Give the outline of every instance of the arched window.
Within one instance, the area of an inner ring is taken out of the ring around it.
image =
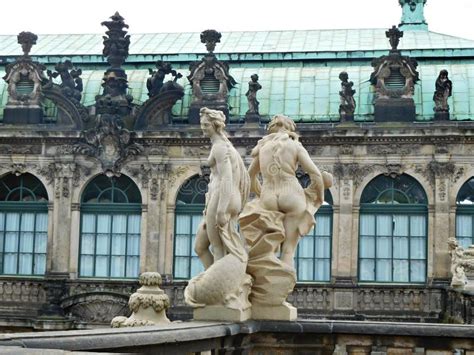
[[[473,244],[474,244],[474,225],[473,221],[474,215],[474,177],[472,177],[465,183],[464,183],[459,192],[456,199],[456,237],[461,247],[466,248]]]
[[[208,181],[203,177],[199,176],[195,176],[183,184],[178,193],[176,202],[175,219],[174,259],[174,278],[179,279],[189,279],[205,269],[194,251],[194,245],[195,237],[198,226],[202,219],[205,205],[205,194],[207,190]]]
[[[391,282],[396,283],[426,282],[427,227],[427,197],[421,185],[410,176],[404,174],[394,178],[381,175],[373,179],[363,191],[361,199],[359,237],[359,281]]]
[[[47,235],[48,229],[48,197],[45,187],[37,178],[30,174],[19,175],[9,174],[0,179],[0,274],[21,275],[44,275],[46,268]]]
[[[104,175],[99,175],[88,184],[83,193],[81,203],[81,223],[80,246],[79,277],[124,278],[136,278],[139,274],[140,243],[141,207],[141,194],[135,183],[129,178],[123,175],[110,178]]]
[[[320,207],[315,216],[316,224],[308,234],[301,238],[297,249],[295,267],[296,265],[297,277],[298,281],[302,282],[307,281],[330,281],[331,273],[331,247],[332,235],[333,213],[332,207],[333,203],[332,197],[328,189],[325,192],[325,203]]]

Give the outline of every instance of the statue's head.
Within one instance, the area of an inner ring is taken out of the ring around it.
[[[270,122],[267,129],[270,133],[275,133],[284,130],[284,131],[295,132],[296,130],[296,126],[293,120],[290,118],[286,116],[282,115],[275,115]]]
[[[259,79],[259,78],[257,74],[253,74],[252,76],[251,74],[251,79],[253,82],[257,82]]]
[[[348,73],[344,71],[339,74],[339,79],[343,82],[347,82],[348,80]]]
[[[444,69],[440,71],[439,76],[441,78],[448,78],[448,71]]]
[[[200,120],[201,128],[206,136],[210,136],[215,133],[220,133],[224,130],[226,117],[222,111],[217,110],[213,110],[206,107],[200,108]]]

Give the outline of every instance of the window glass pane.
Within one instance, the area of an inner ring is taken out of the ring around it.
[[[394,236],[408,236],[409,234],[408,228],[409,226],[409,220],[408,216],[402,215],[394,215],[393,218],[393,224],[394,228],[393,233]]]
[[[361,281],[374,281],[375,279],[375,261],[373,260],[362,259],[360,262],[360,277]]]
[[[111,265],[110,276],[113,277],[124,277],[125,269],[125,256],[112,256],[111,259]]]
[[[83,276],[93,276],[93,256],[86,256],[82,255],[80,259],[80,275]]]
[[[33,235],[35,235],[31,232],[20,233],[20,252],[27,252],[29,253],[33,251]]]
[[[391,243],[392,239],[391,237],[377,237],[376,242],[376,248],[377,252],[376,254],[377,258],[392,258],[392,247]]]
[[[203,219],[202,215],[195,215],[193,216],[192,217],[192,221],[191,234],[195,235],[197,231],[199,225]]]
[[[96,246],[96,254],[104,255],[108,255],[110,253],[109,249],[110,235],[108,234],[99,234],[97,235]]]
[[[36,254],[34,257],[34,268],[33,273],[37,275],[42,275],[45,273],[46,263],[46,255],[42,254]]]
[[[131,256],[127,257],[127,268],[126,277],[131,278],[135,278],[139,276],[139,256]]]
[[[82,233],[95,233],[95,215],[91,214],[83,214],[82,217]]]
[[[96,255],[96,265],[95,276],[100,277],[107,277],[109,272],[108,271],[109,257],[107,256],[102,256],[98,255],[97,257]]]
[[[18,231],[19,229],[19,216],[21,216],[17,213],[7,213],[6,220],[6,230],[9,231]]]
[[[298,279],[301,280],[313,280],[314,276],[313,274],[314,266],[314,260],[312,259],[299,259],[298,262]]]
[[[112,236],[112,254],[115,255],[123,255],[125,254],[126,240],[126,235],[124,234],[115,234],[113,235]]]
[[[174,273],[176,278],[189,278],[189,258],[187,257],[181,257],[177,256],[175,258]]]
[[[183,236],[177,235],[175,238],[175,255],[180,256],[189,256],[190,254],[190,237],[185,235]]]
[[[128,233],[131,234],[141,234],[140,228],[141,224],[141,215],[139,214],[135,215],[129,215],[128,218]]]
[[[315,238],[316,246],[316,255],[314,255],[318,258],[330,258],[330,243],[331,239],[328,237],[317,237]]]
[[[322,216],[323,215],[317,215],[316,218],[316,227],[315,234],[319,236],[324,235],[322,236],[326,236],[330,235],[330,226],[331,216],[326,215]]]
[[[2,214],[0,211],[0,231],[3,231],[4,229],[5,216],[3,212]]]
[[[36,216],[36,232],[47,232],[48,230],[48,217],[47,213],[37,213]]]
[[[393,257],[397,259],[408,259],[409,249],[409,239],[405,237],[401,238],[393,238]]]
[[[7,252],[17,252],[18,250],[18,233],[16,232],[6,232],[5,235],[5,242],[4,251]]]
[[[111,216],[109,215],[97,215],[97,233],[110,233],[111,221]]]
[[[366,236],[374,236],[375,234],[375,216],[373,215],[361,215],[360,218],[360,234]]]
[[[361,245],[360,246],[360,257],[363,258],[375,258],[375,238],[373,237],[361,237],[360,240]]]
[[[379,259],[377,260],[376,261],[376,280],[379,281],[392,281],[391,270],[392,269],[391,260],[384,260]]]
[[[16,274],[17,272],[17,254],[15,253],[5,253],[4,260],[4,273],[7,274]]]
[[[32,272],[33,254],[20,254],[19,259],[19,274],[24,274],[22,275],[31,274]]]
[[[411,243],[410,257],[413,259],[425,259],[426,257],[426,239],[424,238],[411,238],[410,245]]]
[[[189,234],[191,233],[190,228],[191,216],[187,215],[177,215],[176,218],[176,227],[175,225],[176,234]]]
[[[21,230],[24,231],[34,231],[35,223],[35,215],[32,213],[23,213],[21,217]]]
[[[314,237],[310,236],[306,236],[299,240],[300,241],[298,246],[299,250],[298,256],[301,257],[308,257],[313,258],[314,256]]]
[[[318,281],[330,281],[330,260],[316,260],[316,268],[315,273],[316,271],[315,280]]]
[[[424,282],[425,280],[426,271],[425,267],[425,261],[411,261],[411,267],[410,274],[411,282]]]
[[[81,237],[81,254],[94,254],[94,249],[95,239],[93,234],[83,234]]]
[[[199,274],[199,273],[204,271],[204,268],[201,262],[198,257],[192,257],[191,260],[191,273],[190,278],[191,278]]]
[[[127,216],[125,215],[113,215],[112,223],[112,233],[126,233],[127,223]]]
[[[410,232],[411,236],[426,236],[426,223],[425,216],[410,216]]]
[[[36,233],[35,240],[35,253],[46,253],[47,249],[47,234],[45,233]]]
[[[394,260],[393,263],[393,281],[396,282],[409,282],[409,264],[408,260]]]
[[[140,235],[134,234],[136,235],[130,235],[128,236],[127,245],[127,255],[131,256],[131,255],[135,256],[139,256],[140,254]]]
[[[460,246],[465,249],[469,247],[469,246],[473,244],[473,239],[469,237],[470,238],[458,238],[459,246]]]
[[[456,218],[456,235],[459,237],[471,237],[472,235],[472,216],[470,215],[457,215]]]
[[[392,234],[393,222],[392,216],[390,215],[378,215],[376,216],[377,226],[377,236],[391,236]]]

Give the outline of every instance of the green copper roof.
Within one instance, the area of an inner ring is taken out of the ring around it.
[[[231,92],[229,103],[232,108],[231,115],[236,118],[243,117],[248,109],[246,94],[250,75],[257,73],[262,87],[258,94],[261,115],[268,117],[281,113],[287,115],[300,122],[317,122],[338,121],[340,80],[338,78],[340,71],[347,71],[356,91],[356,121],[373,120],[373,104],[374,94],[368,80],[373,68],[367,63],[327,66],[315,64],[309,65],[294,62],[295,65],[281,67],[260,65],[249,67],[231,68],[230,73],[239,83]],[[415,86],[415,96],[417,120],[431,120],[433,116],[433,95],[436,79],[440,70],[447,69],[453,84],[453,95],[449,100],[452,120],[465,120],[474,118],[474,60],[469,63],[445,64],[437,62],[424,62],[419,67],[421,81]],[[102,92],[101,83],[104,70],[87,71],[83,71],[84,92],[82,101],[86,106],[93,105],[95,101],[95,96]],[[148,70],[127,70],[130,90],[136,104],[143,103],[147,98],[146,80],[149,75]],[[184,75],[178,82],[186,88],[185,97],[174,106],[173,113],[180,117],[186,117],[191,99],[191,86],[185,77],[189,73],[186,65],[176,69]],[[6,85],[5,81],[0,81],[0,97],[1,107],[5,106],[7,98]]]
[[[231,59],[231,54],[294,53],[314,53],[367,52],[363,57],[374,57],[380,55],[378,51],[386,51],[391,48],[385,35],[386,29],[343,29],[338,30],[278,31],[244,32],[224,32],[215,52],[230,56],[219,56],[223,60]],[[159,33],[155,34],[131,34],[130,55],[128,61],[154,61],[146,55],[168,55],[170,59],[177,61],[185,61],[192,57],[205,52],[204,46],[200,41],[199,33]],[[87,56],[98,61],[102,61],[103,38],[101,34],[77,34],[67,35],[39,35],[37,43],[31,51],[31,56],[42,57],[46,56],[61,57],[67,56],[78,62],[85,61]],[[451,50],[474,50],[474,41],[426,31],[406,31],[399,48],[403,50],[413,50],[423,56],[423,50],[432,51],[437,49],[436,55],[457,55]],[[15,35],[0,36],[0,57],[21,55],[21,50]],[[337,59],[339,57],[329,55],[329,58]],[[282,59],[295,59],[290,56]]]

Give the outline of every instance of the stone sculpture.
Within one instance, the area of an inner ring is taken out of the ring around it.
[[[257,91],[261,90],[262,86],[258,82],[259,78],[257,74],[253,74],[252,76],[251,74],[251,80],[248,84],[249,86],[248,90],[245,95],[246,95],[248,102],[249,110],[248,108],[247,114],[259,114],[259,103],[257,99]]]
[[[29,53],[34,44],[35,46],[38,36],[30,32],[21,32],[17,37],[18,42],[21,46],[24,53],[15,62],[11,63],[6,66],[6,73],[3,79],[7,82],[8,100],[5,107],[3,123],[19,124],[30,123],[43,123],[43,112],[41,104],[42,85],[48,82],[43,72],[46,68],[45,66],[32,60]]]
[[[230,74],[228,64],[219,60],[214,53],[216,44],[220,42],[221,34],[214,30],[206,30],[201,33],[201,42],[204,43],[208,52],[200,61],[190,63],[189,69],[190,73],[188,79],[192,87],[192,101],[189,110],[189,123],[194,124],[199,123],[200,115],[200,109],[206,107],[224,112],[227,118],[229,114],[228,96],[230,91],[237,83]]]
[[[132,294],[129,300],[129,307],[132,312],[130,317],[119,316],[114,318],[111,322],[112,328],[127,327],[144,326],[170,323],[165,312],[170,306],[169,298],[159,286],[162,284],[162,279],[160,274],[156,272],[145,272],[140,275],[139,282],[141,286],[136,292]]]
[[[339,110],[341,121],[350,120],[348,119],[353,119],[354,114],[356,106],[356,103],[353,95],[357,92],[353,88],[353,82],[348,80],[348,73],[343,71],[339,74],[339,78],[341,81],[341,91],[339,92],[340,98],[340,103]]]
[[[208,161],[211,171],[206,199],[206,205],[202,222],[197,231],[195,249],[206,270],[189,281],[184,293],[186,303],[194,307],[194,319],[207,320],[222,320],[241,321],[250,318],[250,304],[247,299],[250,291],[251,277],[246,272],[248,256],[242,239],[237,230],[237,219],[249,195],[249,177],[241,157],[226,136],[224,129],[225,125],[225,116],[223,112],[206,108],[202,108],[200,112],[201,127],[205,135],[211,139],[212,146]],[[212,246],[212,253],[208,248]]]
[[[314,224],[314,215],[324,199],[324,190],[332,185],[332,175],[326,172],[321,173],[311,159],[307,151],[298,140],[293,120],[284,116],[274,116],[268,127],[269,134],[261,139],[251,153],[253,160],[249,168],[251,190],[257,197],[246,205],[240,217],[241,230],[249,247],[249,258],[247,272],[254,278],[250,298],[252,305],[252,319],[263,319],[295,320],[297,315],[296,308],[287,303],[286,299],[296,283],[296,275],[293,261],[296,248],[300,237],[308,233]],[[295,175],[299,164],[309,176],[312,183],[304,190]],[[258,178],[259,173],[263,181],[262,185]],[[281,256],[276,256],[280,250]]]
[[[47,69],[47,74],[51,82],[53,78],[60,76],[61,80],[61,84],[59,85],[63,94],[70,99],[80,102],[82,94],[83,88],[83,83],[80,77],[82,73],[82,69],[75,69],[71,61],[66,59],[64,62],[60,62],[55,65],[55,72]]]
[[[451,269],[452,277],[451,286],[455,288],[459,287],[463,288],[467,282],[464,268],[462,265],[462,261],[464,252],[463,248],[459,246],[457,241],[455,238],[451,238],[448,240],[448,244],[451,256]]]
[[[435,102],[435,106],[434,111],[437,112],[448,113],[449,111],[448,99],[452,94],[452,83],[448,76],[448,70],[441,70],[435,84],[435,91],[433,97],[433,101]]]

